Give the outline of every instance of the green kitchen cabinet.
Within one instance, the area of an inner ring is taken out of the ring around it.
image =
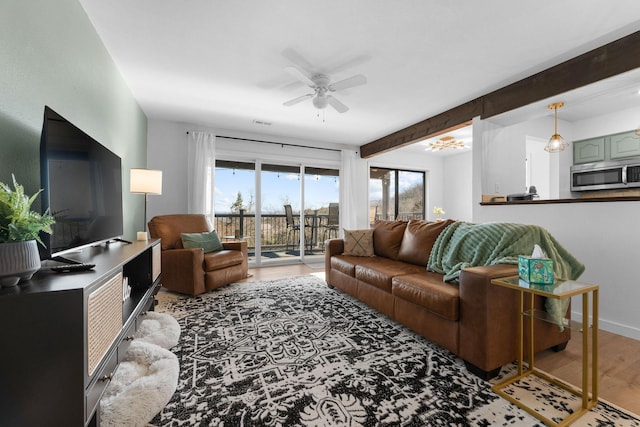
[[[610,136],[610,159],[614,160],[631,157],[640,156],[640,136],[633,131],[632,131],[622,133],[613,135]]]
[[[580,164],[598,162],[605,160],[605,137],[599,137],[573,142],[573,148],[574,164]]]

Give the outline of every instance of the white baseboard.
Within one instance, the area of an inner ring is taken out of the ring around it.
[[[638,328],[600,318],[599,321],[599,329],[603,330],[630,338],[640,340],[640,328]],[[571,319],[578,322],[582,322],[582,316],[581,312],[571,311]]]

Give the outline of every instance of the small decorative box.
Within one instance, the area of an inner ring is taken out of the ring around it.
[[[542,284],[554,284],[554,271],[553,260],[546,258],[533,258],[529,256],[518,256],[518,270],[519,278],[529,283]]]

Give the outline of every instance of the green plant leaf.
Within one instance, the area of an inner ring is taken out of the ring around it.
[[[31,210],[31,206],[43,190],[40,190],[30,197],[25,195],[23,186],[17,183],[14,175],[12,173],[13,185],[13,189],[5,183],[0,183],[0,243],[35,240],[44,245],[39,236],[40,231],[51,235],[52,231],[51,226],[55,223],[55,219],[48,211],[42,214]]]

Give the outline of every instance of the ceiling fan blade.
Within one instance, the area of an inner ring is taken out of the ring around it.
[[[314,96],[314,94],[307,94],[302,96],[301,96],[288,101],[283,103],[284,106],[291,106],[301,102]]]
[[[328,94],[327,99],[328,103],[336,110],[340,113],[344,113],[349,110],[349,108],[337,99],[334,97]]]
[[[348,78],[329,85],[329,90],[334,91],[342,90],[348,88],[364,84],[367,82],[366,78],[363,74],[359,74]]]
[[[304,57],[292,48],[287,48],[282,51],[282,55],[300,69],[305,71],[307,75],[308,74],[312,74],[315,69],[313,65],[307,61]]]
[[[315,87],[315,83],[303,72],[298,68],[293,66],[289,66],[284,68],[284,70],[291,75],[302,82],[310,87]]]
[[[327,73],[331,75],[332,74],[338,73],[357,66],[371,60],[371,55],[367,54],[362,54],[346,60],[340,63],[332,65],[327,68]]]

